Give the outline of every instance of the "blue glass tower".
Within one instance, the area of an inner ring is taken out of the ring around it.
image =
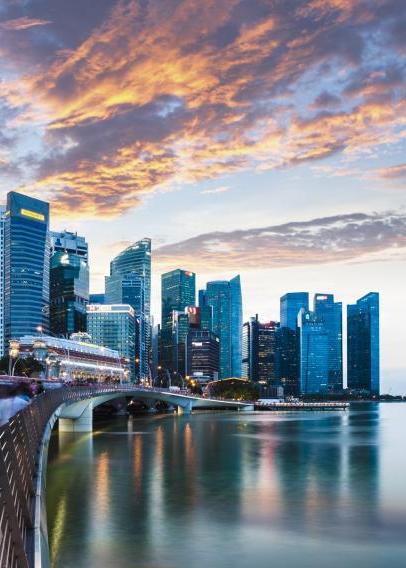
[[[314,394],[327,392],[328,388],[329,348],[329,338],[326,326],[319,316],[314,313],[302,308],[299,313],[298,318],[299,337],[300,385],[300,390],[301,394]]]
[[[342,302],[334,302],[334,295],[330,294],[315,294],[314,299],[314,313],[324,322],[328,336],[329,363],[328,376],[328,387],[330,391],[340,391],[343,387],[343,368],[342,345]]]
[[[308,311],[309,307],[309,294],[306,292],[292,292],[286,294],[280,298],[280,327],[296,330],[297,326],[298,316],[299,311],[303,308]]]
[[[208,282],[205,294],[200,294],[200,299],[213,308],[213,332],[220,338],[220,378],[241,377],[242,347],[242,302],[240,276],[238,275],[229,281],[216,281]]]
[[[4,308],[5,338],[6,346],[9,339],[37,333],[37,329],[40,325],[44,333],[49,332],[49,273],[50,253],[48,228],[49,224],[49,203],[14,192],[10,192],[7,197],[7,205],[5,225],[5,287]]]
[[[347,346],[348,388],[354,390],[367,392],[374,395],[379,395],[380,389],[380,354],[379,331],[379,294],[375,292],[371,292],[357,300],[356,304],[347,306]]]

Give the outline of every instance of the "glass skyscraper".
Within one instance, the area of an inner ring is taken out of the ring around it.
[[[37,333],[39,325],[45,334],[49,331],[49,273],[50,255],[48,226],[49,222],[49,203],[14,192],[9,192],[7,198],[7,207],[5,215],[4,250],[5,254],[4,263],[4,313],[5,341],[6,345],[10,339]]]
[[[380,389],[380,354],[379,331],[379,294],[375,292],[371,292],[357,300],[356,304],[347,306],[347,360],[348,376],[347,385],[350,390],[365,391],[371,394],[379,395]]]
[[[329,337],[326,325],[318,315],[302,308],[298,315],[300,367],[300,390],[301,394],[313,394],[328,392],[329,349]]]
[[[86,331],[86,307],[89,301],[89,280],[88,245],[84,237],[79,236],[75,233],[65,231],[63,232],[51,232],[50,301],[50,330],[54,335],[68,337],[74,332]]]
[[[149,373],[147,353],[147,341],[146,326],[148,325],[145,314],[145,279],[134,272],[123,275],[117,274],[105,278],[105,304],[128,304],[134,309],[135,317],[134,351],[137,362],[135,370],[135,375],[137,380],[148,377]]]
[[[297,320],[299,311],[303,308],[308,311],[309,307],[309,294],[306,292],[292,292],[286,294],[280,298],[280,324],[281,328],[288,328],[294,330],[297,328]]]
[[[178,372],[179,364],[179,359],[177,354],[179,349],[179,334],[186,337],[187,331],[184,335],[185,320],[181,316],[185,316],[185,308],[189,306],[194,306],[196,297],[195,274],[192,272],[179,269],[176,269],[162,275],[161,280],[161,321],[160,344],[160,364],[163,368],[173,372]]]
[[[213,332],[219,337],[220,343],[220,371],[219,375],[221,379],[233,377],[241,378],[242,348],[242,302],[240,276],[238,275],[229,281],[213,281],[207,283],[206,291],[199,293],[199,300],[205,304],[213,307]]]
[[[243,325],[242,372],[242,376],[265,386],[277,386],[278,381],[277,370],[277,332],[279,328],[279,323],[273,322],[261,323],[256,315]]]
[[[343,371],[342,326],[342,302],[334,302],[334,295],[330,294],[315,294],[314,299],[314,313],[324,322],[328,335],[329,362],[328,377],[328,387],[330,391],[340,391],[343,387]]]
[[[5,211],[3,207],[0,210],[0,358],[5,354],[4,335],[4,268],[5,246],[4,238],[5,232]]]

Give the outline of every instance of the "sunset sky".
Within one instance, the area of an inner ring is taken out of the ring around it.
[[[93,291],[101,291],[110,258],[134,240],[147,236],[153,238],[153,309],[159,315],[159,274],[165,270],[180,267],[198,272],[198,283],[241,273],[245,318],[258,312],[262,320],[279,318],[279,296],[288,291],[335,292],[337,300],[349,303],[370,290],[381,292],[382,390],[406,393],[406,81],[406,4],[404,0],[82,0],[0,0],[0,187],[3,198],[11,188],[52,202],[52,228],[76,230],[89,240]]]

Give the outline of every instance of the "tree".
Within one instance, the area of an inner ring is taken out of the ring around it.
[[[42,364],[32,356],[29,357],[17,359],[18,361],[12,360],[12,367],[15,363],[14,371],[14,375],[19,376],[24,376],[31,377],[34,375],[38,375],[45,370]],[[4,356],[0,359],[0,372],[4,374],[9,374],[9,369],[10,359],[8,355]]]

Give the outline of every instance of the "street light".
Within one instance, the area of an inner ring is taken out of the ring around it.
[[[20,349],[20,342],[17,340],[10,340],[9,343],[9,375],[14,377],[14,373],[16,364],[19,359]],[[12,363],[14,358],[15,360],[14,364]]]

